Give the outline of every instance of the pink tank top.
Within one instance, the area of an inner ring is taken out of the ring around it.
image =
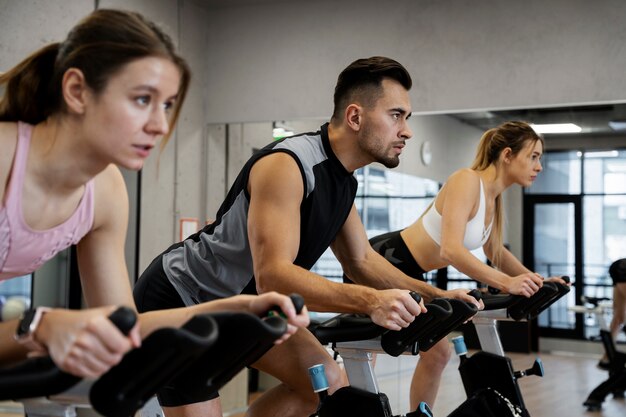
[[[33,126],[19,121],[18,126],[18,139],[10,180],[5,191],[4,206],[0,208],[0,281],[13,277],[32,273],[53,256],[64,249],[79,242],[92,228],[94,217],[94,183],[93,179],[86,183],[84,194],[76,210],[65,222],[47,230],[33,230],[26,223],[23,216],[22,201],[22,193],[27,159]]]

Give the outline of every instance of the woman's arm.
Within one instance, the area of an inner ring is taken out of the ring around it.
[[[347,276],[356,283],[378,289],[402,288],[412,290],[429,300],[436,297],[445,297],[445,292],[424,282],[408,276],[392,265],[371,247],[364,228],[359,217],[355,206],[353,206],[347,220],[331,246],[333,252],[338,259]]]
[[[391,289],[405,289],[417,292],[424,298],[419,307],[425,312],[424,301],[428,302],[437,297],[460,299],[473,304],[482,309],[482,304],[468,294],[469,290],[461,289],[443,291],[423,281],[410,277],[394,266],[381,255],[373,249],[368,240],[364,227],[361,222],[355,207],[353,206],[350,214],[341,231],[331,246],[334,252],[342,265],[347,276],[351,278],[355,283],[372,287],[380,290]]]
[[[83,291],[88,307],[94,307],[108,305],[125,305],[134,309],[131,286],[125,258],[124,249],[127,230],[129,205],[125,183],[120,171],[116,166],[111,165],[95,178],[95,211],[94,224],[91,231],[77,244],[78,262]]]
[[[527,273],[534,273],[528,269],[505,247],[501,245],[500,252],[500,258],[499,263],[495,266],[504,273],[510,276],[515,276]],[[484,252],[488,259],[493,259],[496,257],[494,255],[495,251],[491,249],[490,240],[484,246]]]
[[[527,270],[517,261],[510,260],[513,256],[509,253],[510,257],[506,257],[509,267],[508,272],[521,271],[513,276],[488,266],[475,257],[463,244],[467,223],[472,219],[476,212],[480,196],[480,176],[469,168],[455,172],[449,179],[439,201],[442,218],[442,231],[440,255],[447,263],[453,266],[461,272],[476,280],[508,293],[530,296],[536,292],[542,285],[542,278]],[[490,240],[484,247],[489,248]]]

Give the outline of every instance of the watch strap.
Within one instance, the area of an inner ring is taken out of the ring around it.
[[[26,318],[22,318],[22,320],[18,326],[18,331],[15,335],[15,338],[17,342],[29,350],[28,356],[39,356],[48,352],[46,347],[35,339],[35,333],[39,325],[44,314],[51,310],[49,307],[38,307],[34,309],[34,315],[26,315],[23,317],[31,316],[32,318],[29,323],[21,323]],[[20,334],[19,329],[27,327],[26,331]]]

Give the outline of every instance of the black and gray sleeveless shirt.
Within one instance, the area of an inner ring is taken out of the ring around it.
[[[255,162],[268,155],[282,151],[293,157],[298,164],[304,187],[304,194],[300,209],[300,243],[294,264],[309,270],[333,241],[348,217],[356,195],[357,181],[351,172],[346,171],[331,149],[326,123],[318,132],[303,134],[282,139],[266,146],[249,159],[239,174],[217,214],[216,221],[170,249],[162,258],[165,273],[182,298],[186,305],[190,305],[243,293],[256,293],[252,259],[248,236],[247,226],[250,197],[247,191],[250,172]],[[281,178],[276,177],[273,181],[280,182]],[[285,215],[279,212],[275,216]]]

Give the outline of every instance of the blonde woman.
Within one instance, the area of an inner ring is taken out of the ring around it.
[[[526,188],[532,184],[542,169],[540,160],[543,152],[544,140],[525,122],[511,121],[503,124],[484,133],[479,144],[476,156],[471,168],[460,169],[451,175],[432,203],[418,220],[403,230],[392,232],[372,238],[370,242],[374,249],[407,275],[423,281],[425,272],[452,266],[467,276],[507,293],[530,297],[542,286],[543,278],[527,268],[504,247],[502,240],[502,193],[515,184]],[[413,378],[410,396],[412,409],[423,400],[433,407],[439,386],[442,372],[450,358],[449,343],[444,339],[427,352],[422,353]],[[470,251],[481,247],[496,268],[492,268],[472,255]]]

